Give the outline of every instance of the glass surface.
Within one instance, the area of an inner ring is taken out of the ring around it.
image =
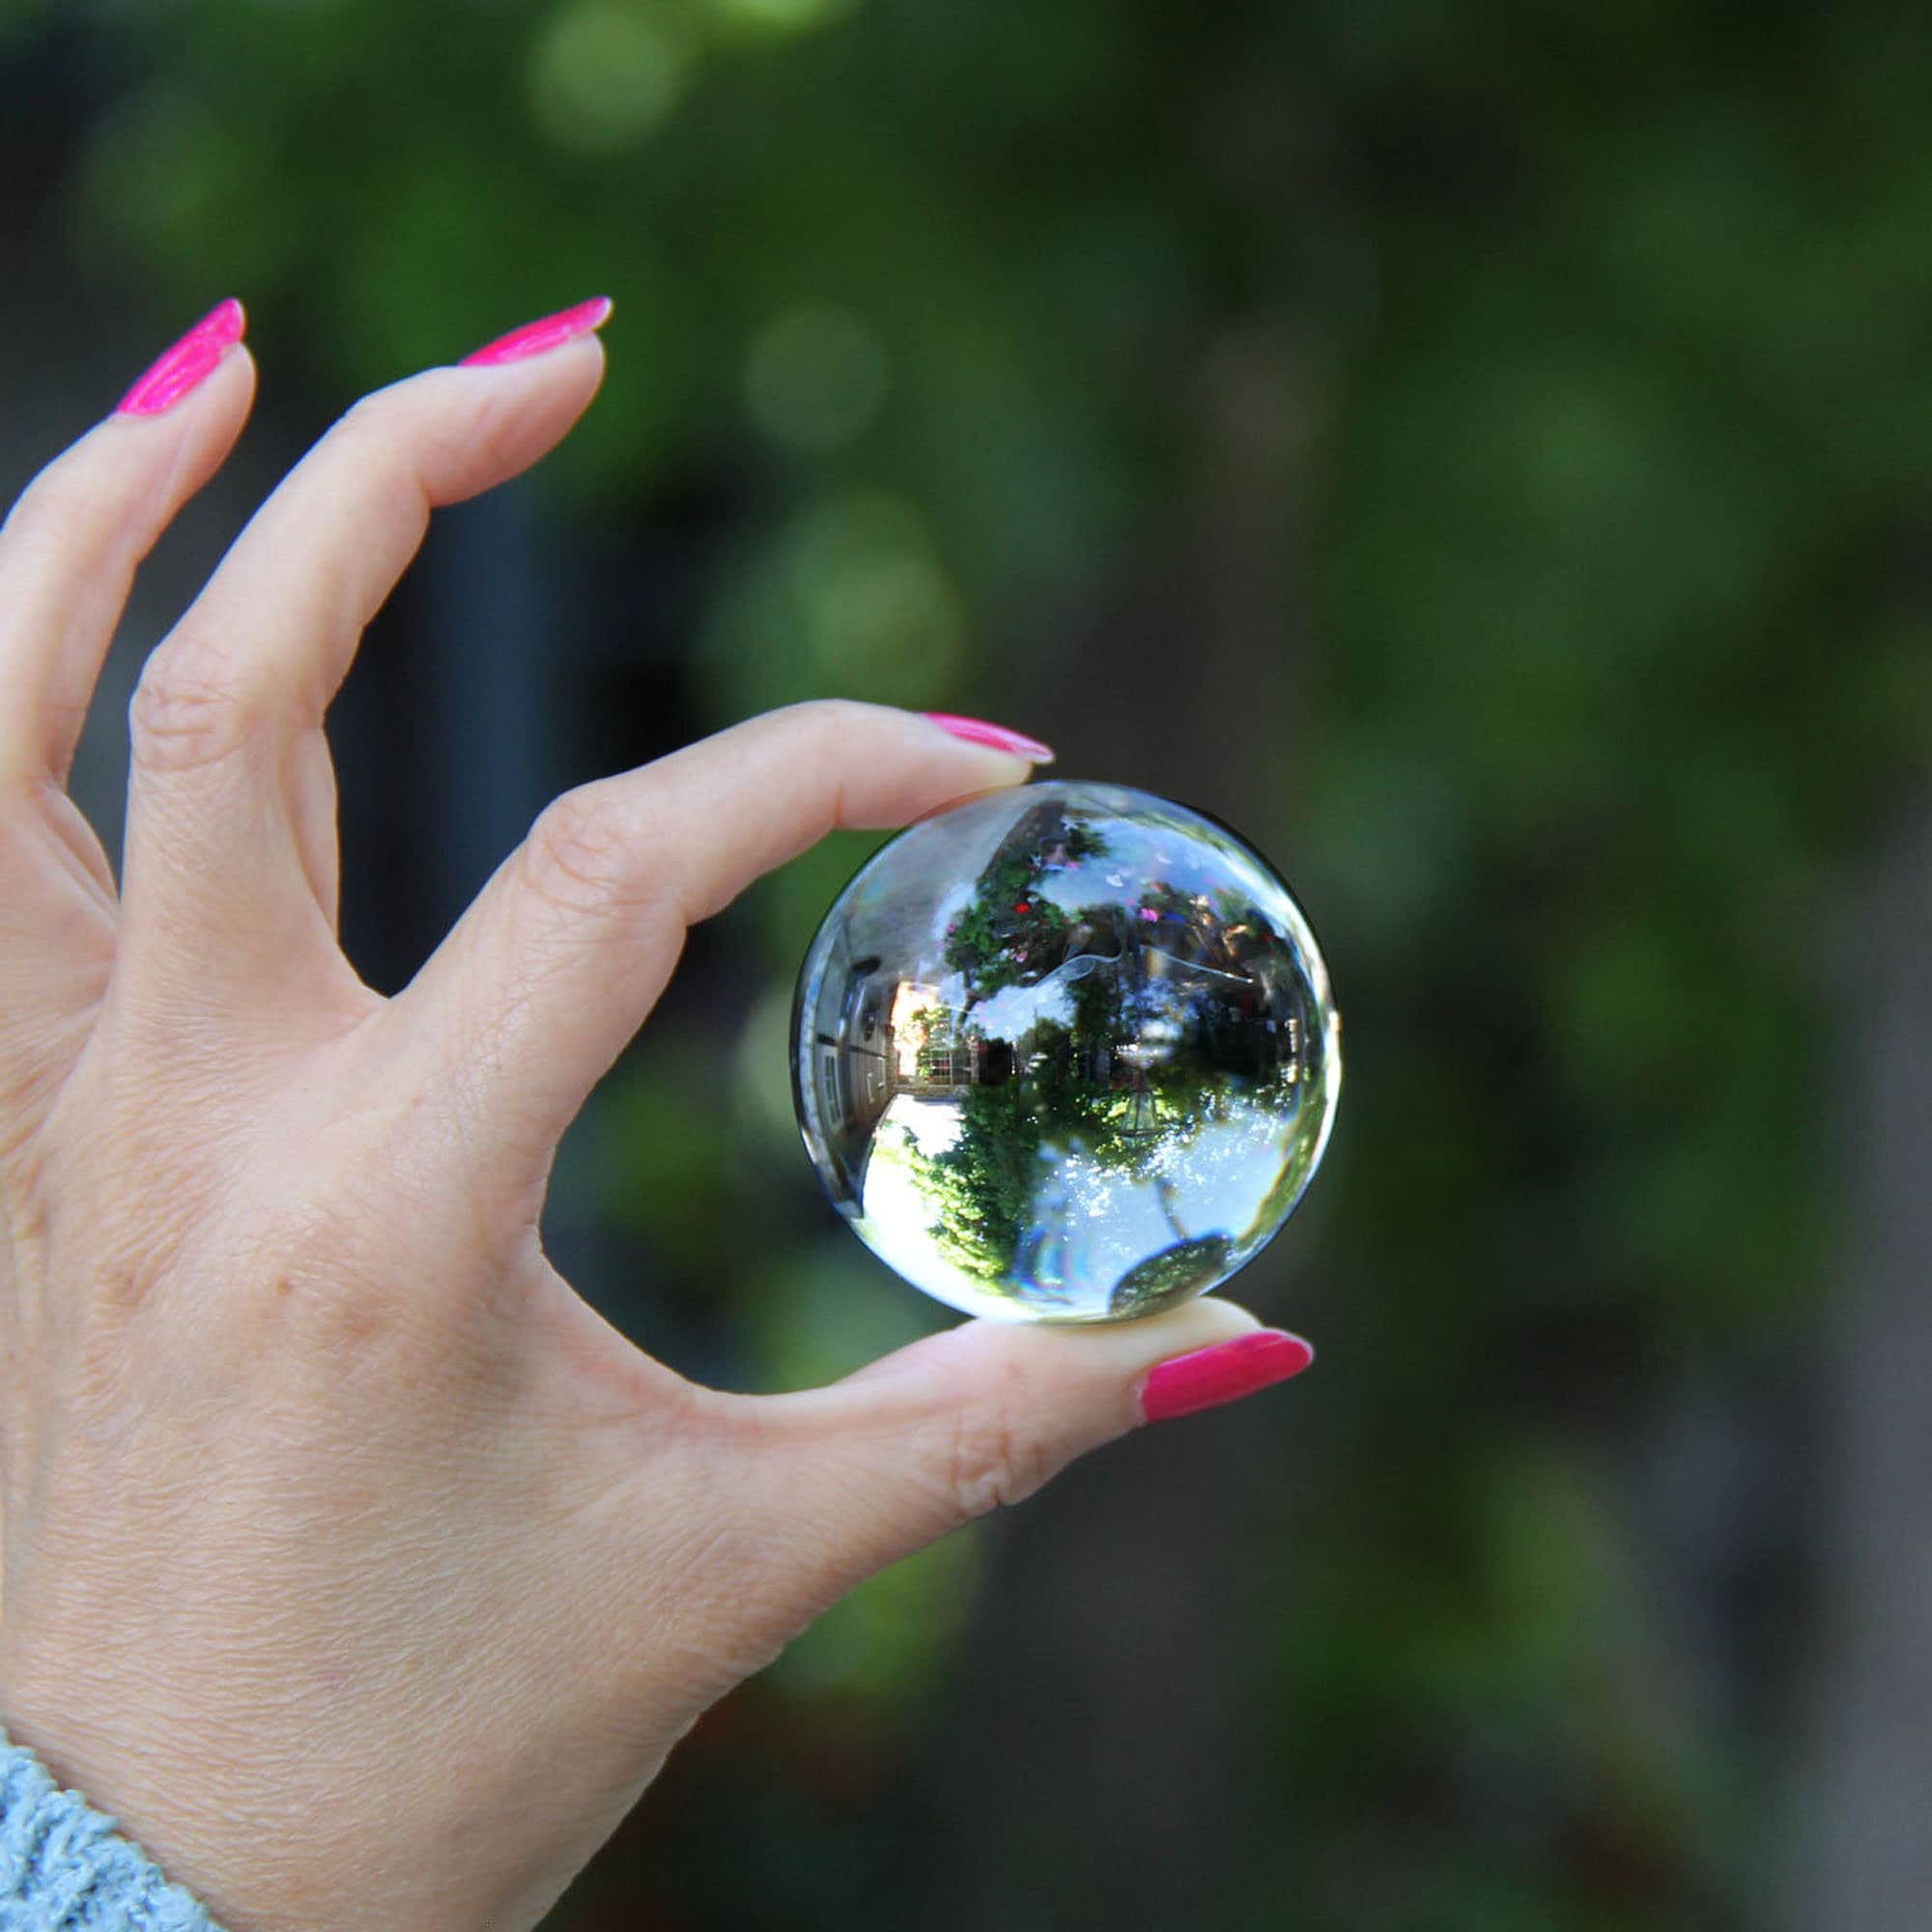
[[[1013,1321],[1082,1322],[1145,1316],[1210,1290],[1254,1258],[1292,1213],[1322,1155],[1340,1089],[1339,1022],[1314,935],[1284,884],[1257,854],[1210,818],[1147,792],[1095,783],[1052,781],[992,793],[915,825],[874,854],[835,901],[806,955],[793,1012],[792,1072],[801,1131],[830,1197],[866,1243],[918,1289],[965,1312]]]

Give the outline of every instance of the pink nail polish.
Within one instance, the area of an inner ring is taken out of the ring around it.
[[[494,366],[533,356],[576,339],[600,327],[611,312],[612,302],[609,297],[599,297],[524,326],[489,343],[462,358],[463,366]]]
[[[246,319],[241,302],[230,298],[214,308],[157,359],[135,383],[118,405],[118,413],[146,416],[162,413],[192,390],[216,367],[228,350],[242,338]]]
[[[1148,1377],[1141,1393],[1142,1409],[1148,1422],[1163,1421],[1231,1401],[1303,1372],[1315,1358],[1311,1346],[1300,1338],[1279,1330],[1263,1329],[1159,1363]]]
[[[963,740],[1018,755],[1036,763],[1050,762],[1056,757],[1052,748],[1036,739],[989,722],[952,714],[928,712],[924,716],[952,734]]]

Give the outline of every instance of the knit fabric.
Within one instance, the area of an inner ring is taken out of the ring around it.
[[[115,1831],[116,1819],[94,1810],[78,1793],[61,1789],[32,1749],[14,1744],[0,1728],[0,1932],[221,1932],[189,1892],[169,1882],[146,1854]]]

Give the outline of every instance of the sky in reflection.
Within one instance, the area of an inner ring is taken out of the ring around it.
[[[1239,1098],[1227,1119],[1208,1122],[1188,1141],[1166,1140],[1151,1151],[1147,1178],[1128,1176],[1081,1148],[1040,1147],[1038,1178],[1004,1292],[1014,1301],[1043,1313],[1094,1309],[1109,1302],[1119,1284],[1147,1260],[1187,1242],[1219,1236],[1238,1249],[1260,1222],[1291,1158],[1278,1112]],[[866,1179],[863,1207],[871,1245],[889,1264],[915,1283],[948,1277],[958,1264],[942,1223],[935,1220],[928,1165],[957,1146],[963,1123],[960,1103],[898,1094],[883,1114]]]

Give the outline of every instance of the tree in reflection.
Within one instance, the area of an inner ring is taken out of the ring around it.
[[[961,976],[967,1015],[1007,988],[1041,986],[1040,1012],[998,1041],[965,1020],[972,1074],[955,1086],[958,1132],[943,1152],[911,1151],[914,1173],[935,1212],[931,1235],[956,1267],[979,1281],[1001,1285],[1038,1264],[1041,1293],[1051,1293],[1056,1204],[1074,1166],[1144,1189],[1171,1231],[1172,1243],[1132,1269],[1114,1292],[1118,1310],[1143,1312],[1192,1292],[1227,1264],[1228,1237],[1188,1228],[1186,1201],[1197,1188],[1186,1158],[1207,1127],[1253,1107],[1293,1109],[1298,1036],[1277,1017],[1270,989],[1288,969],[1281,935],[1252,898],[1231,888],[1205,894],[1162,878],[1147,882],[1127,903],[1102,895],[1070,910],[1039,891],[1048,872],[1069,872],[1107,850],[1103,837],[1046,804],[1019,821],[983,871],[972,899],[949,929],[946,964]]]
[[[1196,1238],[1183,1238],[1141,1262],[1121,1278],[1109,1296],[1108,1313],[1118,1318],[1145,1316],[1199,1293],[1225,1274],[1234,1245],[1226,1235],[1217,1234]]]
[[[1064,1179],[1064,1164],[1073,1161],[1151,1189],[1178,1242],[1185,1240],[1172,1167],[1177,1151],[1226,1110],[1224,1087],[1185,1050],[1195,994],[1178,1001],[1173,986],[1135,984],[1129,952],[1073,983],[1070,1024],[1056,1018],[1037,1019],[1013,1044],[996,1081],[966,1085],[958,1092],[958,1131],[951,1146],[934,1155],[912,1151],[913,1169],[935,1211],[933,1236],[957,1267],[988,1284],[1007,1277],[1040,1221],[1040,1195]],[[1135,1053],[1140,1035],[1154,1010],[1172,1019],[1179,1007],[1179,1051],[1152,1065]]]
[[[1085,861],[1104,854],[1105,839],[1085,822],[1068,823],[1063,807],[1045,803],[1022,816],[982,872],[975,895],[950,929],[945,960],[962,976],[969,1003],[985,1000],[1008,985],[1035,983],[1065,960],[1075,921],[1039,889],[1047,873],[1074,870]]]
[[[992,1285],[1007,1276],[1034,1213],[1034,1203],[1040,1177],[1040,1124],[1016,1081],[996,1087],[971,1086],[960,1098],[960,1130],[952,1145],[934,1156],[913,1151],[914,1172],[937,1216],[930,1233],[954,1265],[973,1278]]]

